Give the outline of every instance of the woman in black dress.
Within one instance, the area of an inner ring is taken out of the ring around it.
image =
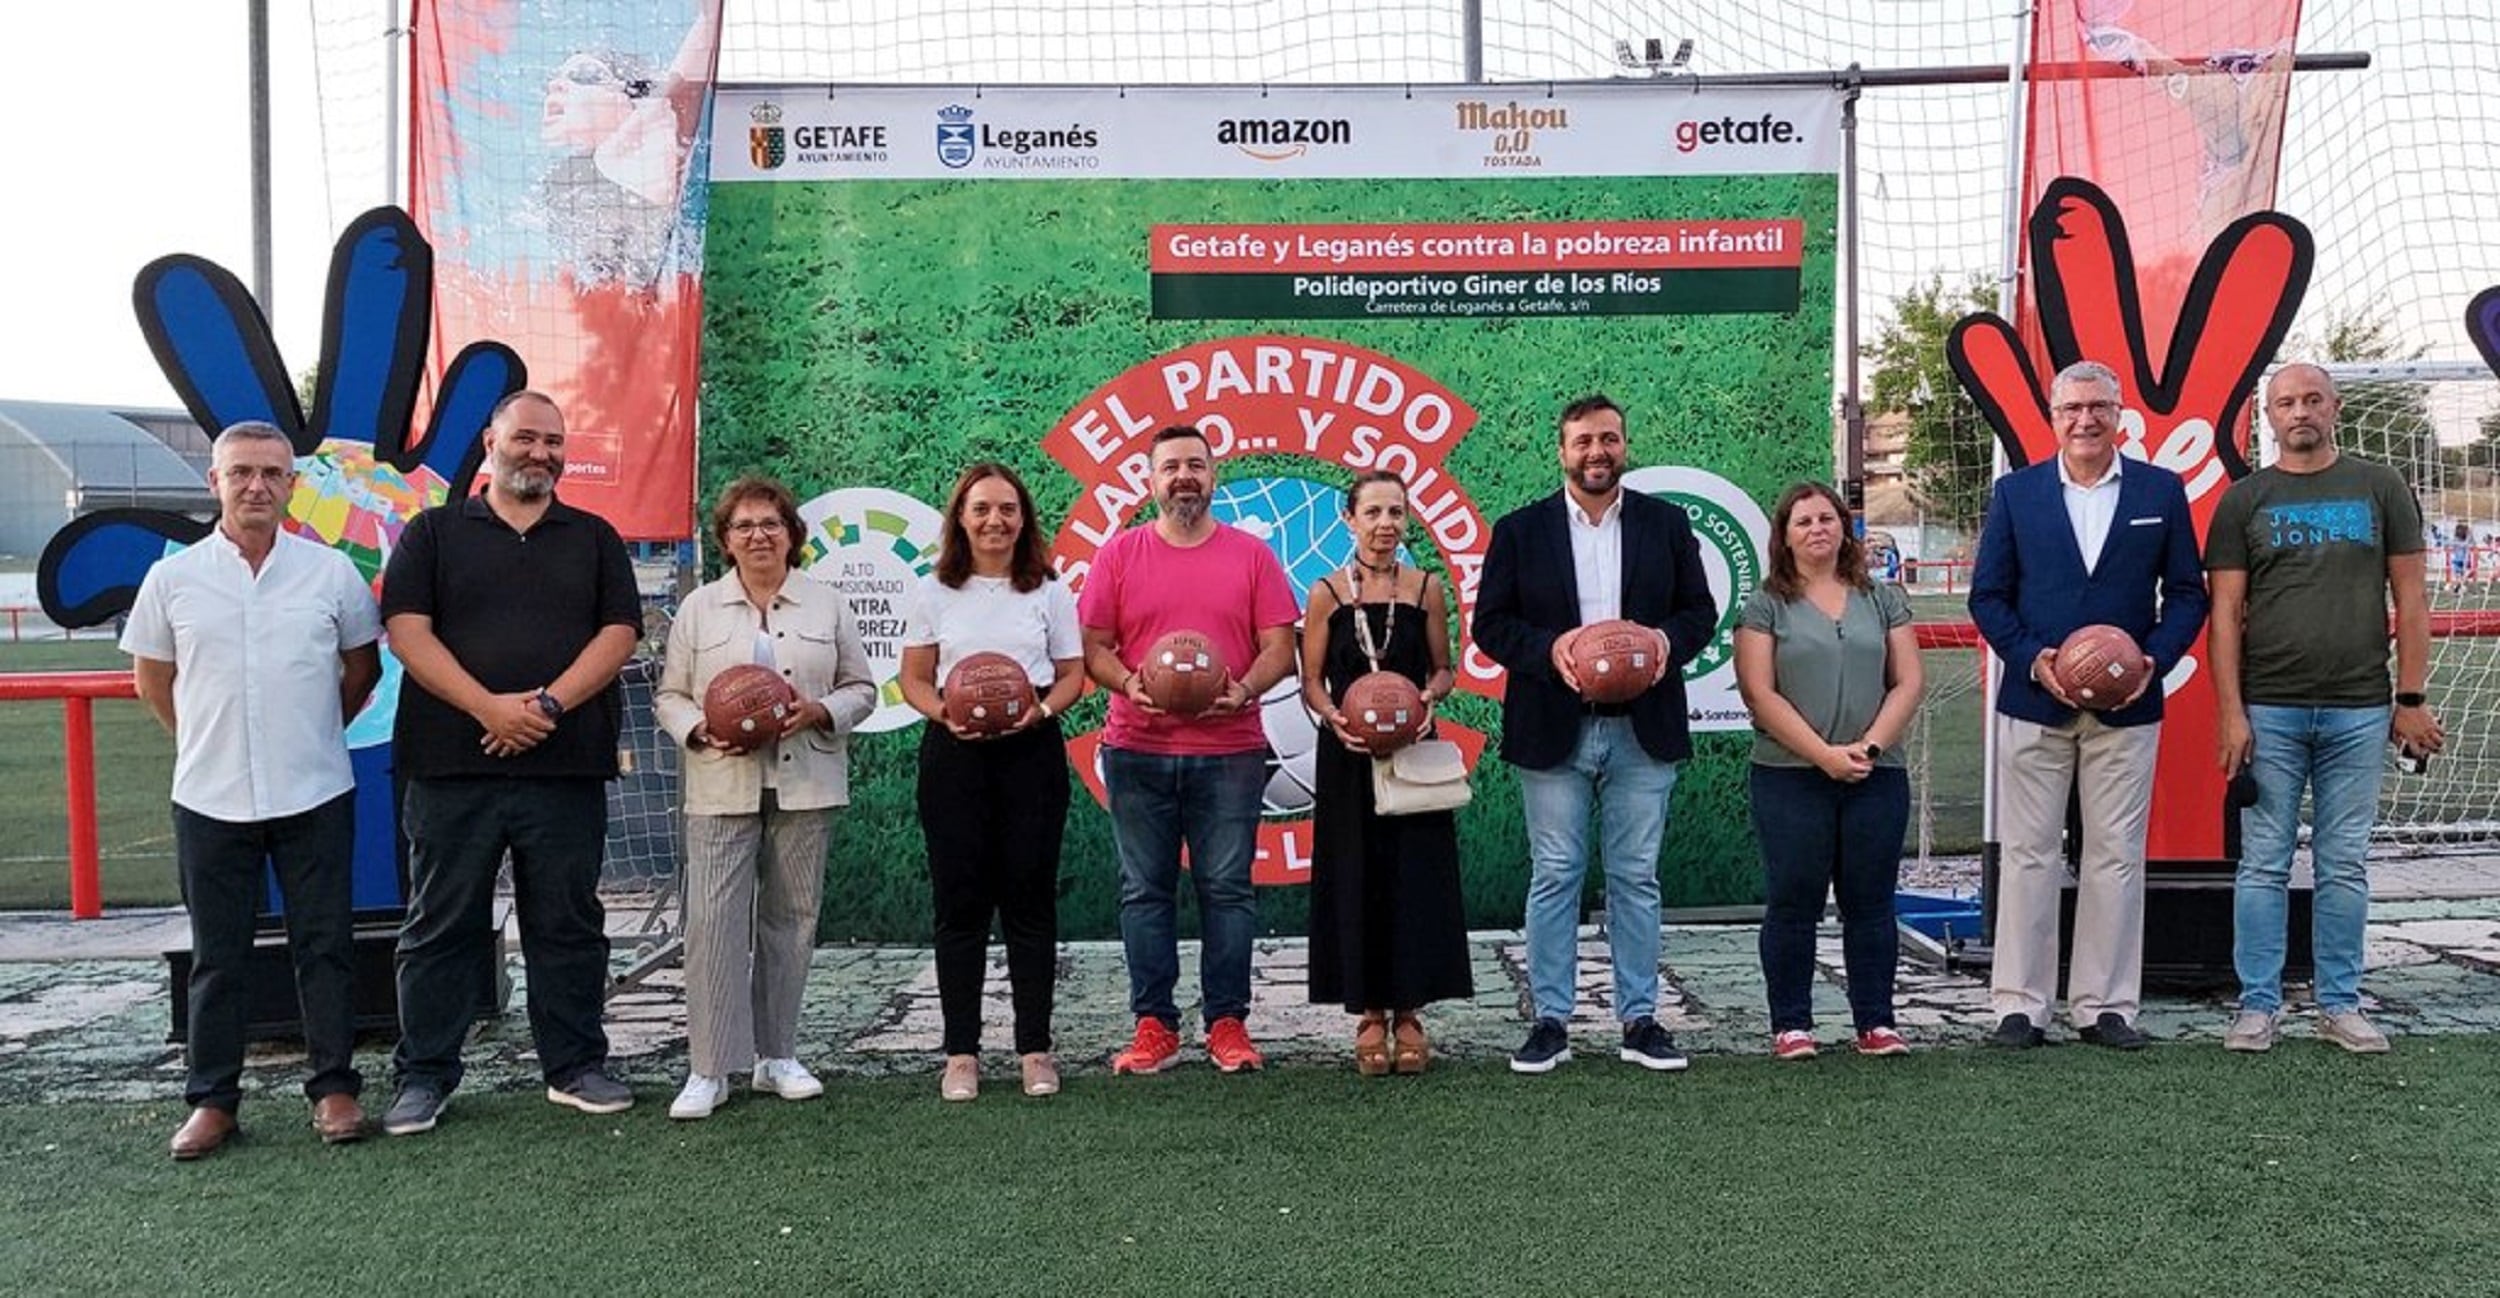
[[[1300,665],[1305,703],[1331,734],[1317,746],[1310,918],[1309,983],[1313,1003],[1340,1003],[1359,1017],[1355,1050],[1359,1073],[1422,1072],[1429,1058],[1429,1042],[1416,1011],[1432,1001],[1473,996],[1453,812],[1380,817],[1373,810],[1370,755],[1338,706],[1349,683],[1375,669],[1395,670],[1417,684],[1428,706],[1449,695],[1454,682],[1444,588],[1439,578],[1397,561],[1409,516],[1405,483],[1396,473],[1375,471],[1359,475],[1347,493],[1346,517],[1356,542],[1353,562],[1314,585],[1308,596]]]

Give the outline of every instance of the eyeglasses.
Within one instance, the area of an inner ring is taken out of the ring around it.
[[[2103,418],[2110,418],[2120,410],[2119,402],[2102,400],[2100,401],[2070,402],[2057,404],[2051,407],[2051,414],[2060,419],[2073,419],[2088,414]]]
[[[730,534],[738,536],[773,535],[782,533],[785,529],[784,523],[776,518],[763,520],[743,520],[730,524],[726,529]]]

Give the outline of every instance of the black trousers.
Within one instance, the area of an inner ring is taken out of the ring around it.
[[[406,789],[401,823],[410,848],[411,898],[396,952],[401,1037],[392,1064],[400,1082],[428,1084],[448,1093],[462,1078],[461,1048],[480,998],[480,978],[492,978],[492,901],[501,861],[510,852],[525,969],[528,1015],[544,1078],[558,1087],[605,1062],[608,1046],[602,1023],[609,953],[597,888],[604,852],[606,808],[603,780],[588,778],[411,779]]]
[[[1050,1050],[1057,935],[1057,890],[1063,831],[1069,804],[1069,774],[1063,741],[1055,722],[1042,722],[1000,739],[961,741],[939,724],[924,725],[919,757],[918,808],[926,843],[935,914],[935,958],[946,1054],[977,1054],[982,1027],[981,1000],[993,915],[1004,937],[1014,1012],[1015,1050],[1021,1054]]]
[[[350,791],[301,813],[265,821],[232,823],[173,806],[175,847],[181,890],[190,917],[193,957],[188,998],[186,1103],[237,1111],[249,1008],[248,972],[264,888],[264,862],[274,870],[280,889],[308,1059],[307,1097],[361,1093],[361,1078],[351,1062],[354,1044],[352,878],[354,794]]]

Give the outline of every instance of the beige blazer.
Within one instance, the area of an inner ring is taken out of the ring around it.
[[[831,729],[810,729],[765,750],[739,755],[686,748],[680,780],[686,812],[699,815],[750,815],[761,809],[762,762],[774,759],[778,806],[791,810],[822,809],[847,805],[847,736],[875,709],[879,691],[852,612],[839,590],[795,569],[775,598],[769,618],[777,666],[801,696],[819,700],[831,716]],[[713,677],[729,667],[753,662],[753,637],[763,620],[732,572],[697,589],[684,600],[669,633],[655,707],[659,725],[683,747],[702,722],[701,696]]]

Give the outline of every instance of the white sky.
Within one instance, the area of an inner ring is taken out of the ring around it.
[[[250,284],[252,262],[246,6],[242,0],[129,0],[109,6],[14,0],[0,5],[0,46],[12,65],[0,82],[0,121],[8,122],[10,192],[0,199],[0,397],[172,407],[174,398],[140,336],[130,306],[131,279],[149,259],[175,251],[206,255]],[[315,93],[311,6],[303,0],[272,0],[273,159],[276,250],[274,323],[290,370],[300,372],[318,359],[320,300],[331,238],[353,215],[384,199],[379,72],[386,6],[381,0],[323,3],[324,79],[333,95],[354,92],[359,138],[344,138],[333,123],[335,170],[324,163],[322,119]],[[370,35],[362,62],[349,59],[352,39]]]

